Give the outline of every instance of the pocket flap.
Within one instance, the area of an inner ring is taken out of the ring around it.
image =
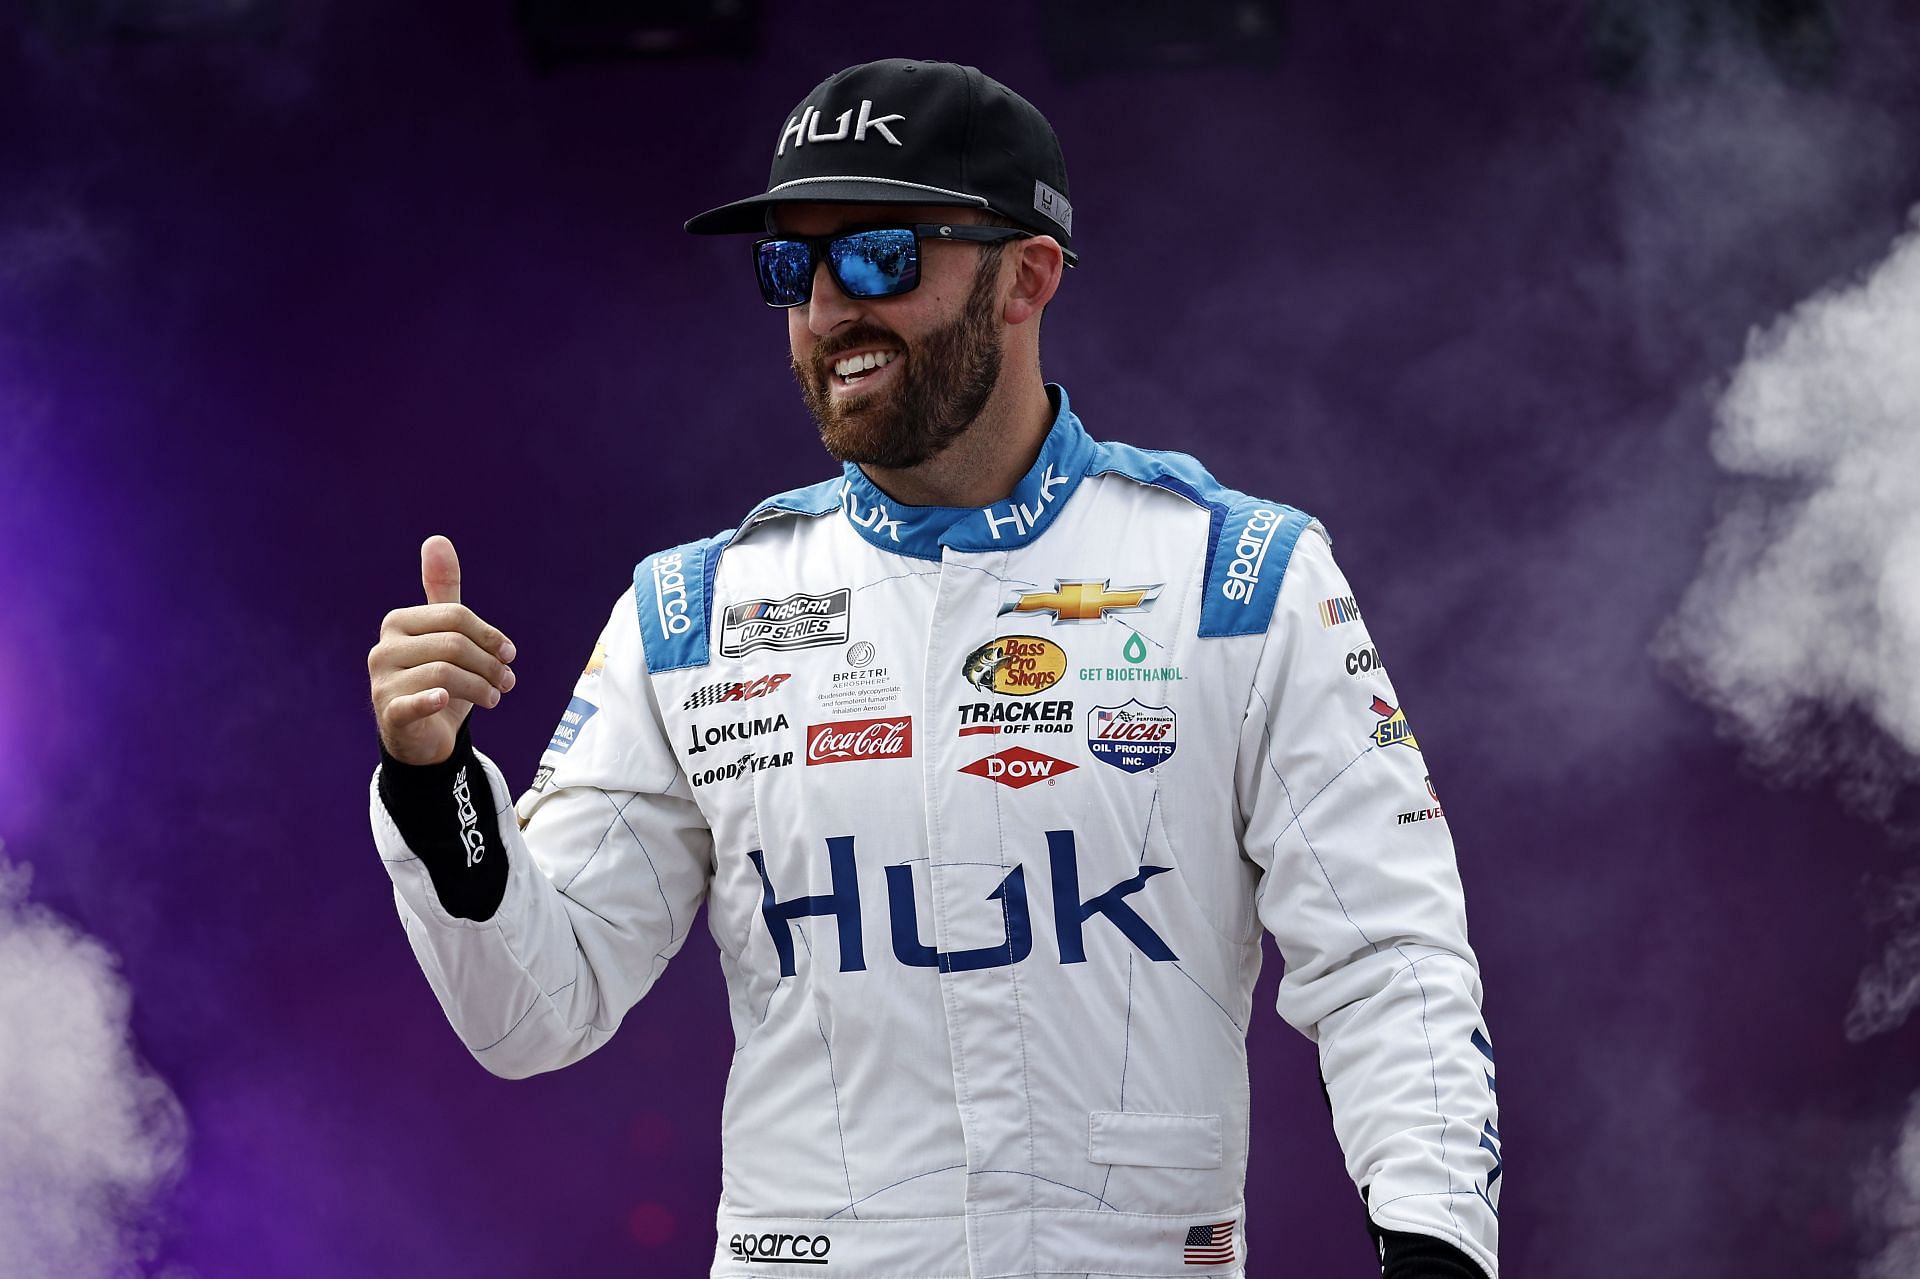
[[[1223,1160],[1220,1119],[1218,1114],[1194,1115],[1101,1111],[1090,1113],[1089,1158],[1096,1163],[1183,1168],[1212,1168],[1221,1166]]]

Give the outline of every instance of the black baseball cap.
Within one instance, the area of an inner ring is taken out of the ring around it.
[[[697,234],[763,233],[768,206],[784,202],[939,205],[988,209],[1027,229],[1056,238],[1069,265],[1078,263],[1071,246],[1072,210],[1063,156],[1055,133],[1042,114],[1018,94],[973,67],[946,62],[888,59],[843,69],[814,88],[789,115],[778,138],[766,192],[711,209],[686,222],[687,231]]]

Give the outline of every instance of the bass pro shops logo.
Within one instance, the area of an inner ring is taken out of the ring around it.
[[[962,675],[968,683],[981,690],[1028,697],[1051,687],[1065,675],[1067,664],[1065,651],[1045,638],[1023,635],[998,637],[974,650],[963,662]]]
[[[766,1232],[759,1234],[734,1234],[728,1241],[729,1252],[736,1261],[818,1265],[828,1265],[831,1241],[827,1234],[810,1235]]]

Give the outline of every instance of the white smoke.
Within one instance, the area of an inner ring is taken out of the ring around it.
[[[1877,1254],[1862,1273],[1862,1279],[1911,1279],[1920,1273],[1920,1096],[1916,1096],[1910,1105],[1903,1133],[1897,1145],[1863,1180],[1859,1194],[1861,1216],[1880,1225],[1886,1237]]]
[[[184,1111],[168,1087],[139,1060],[129,1035],[130,994],[112,953],[26,898],[31,870],[9,863],[0,847],[0,1274],[21,1279],[125,1279],[142,1274],[156,1247],[148,1221],[153,1203],[178,1178],[188,1137]]]
[[[1713,453],[1722,468],[1748,482],[1727,504],[1709,541],[1703,568],[1659,642],[1661,656],[1770,772],[1797,779],[1832,775],[1850,806],[1887,821],[1904,789],[1920,775],[1920,479],[1920,227],[1907,232],[1866,277],[1818,294],[1749,339],[1747,353],[1718,403]],[[1846,1027],[1854,1040],[1897,1027],[1920,1001],[1920,880],[1893,891],[1887,917],[1895,932],[1880,966],[1862,977]]]
[[[1848,805],[1911,837],[1895,814],[1920,774],[1920,224],[1864,276],[1813,296],[1764,330],[1756,331],[1717,405],[1713,453],[1722,468],[1742,480],[1710,536],[1703,568],[1656,645],[1661,657],[1769,773],[1797,781],[1830,776]],[[1899,1027],[1920,1003],[1920,871],[1891,886],[1874,922],[1891,934],[1881,961],[1861,975],[1844,1024],[1854,1042]],[[1858,1207],[1883,1243],[1862,1279],[1911,1279],[1920,1274],[1920,1098],[1916,1095],[1895,1150],[1863,1176]]]

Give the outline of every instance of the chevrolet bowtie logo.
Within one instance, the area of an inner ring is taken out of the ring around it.
[[[1057,623],[1096,623],[1104,621],[1108,613],[1150,610],[1162,589],[1162,584],[1116,590],[1109,589],[1111,580],[1091,581],[1062,581],[1051,591],[1026,591],[1010,587],[1000,609],[1000,614],[1053,613]]]

